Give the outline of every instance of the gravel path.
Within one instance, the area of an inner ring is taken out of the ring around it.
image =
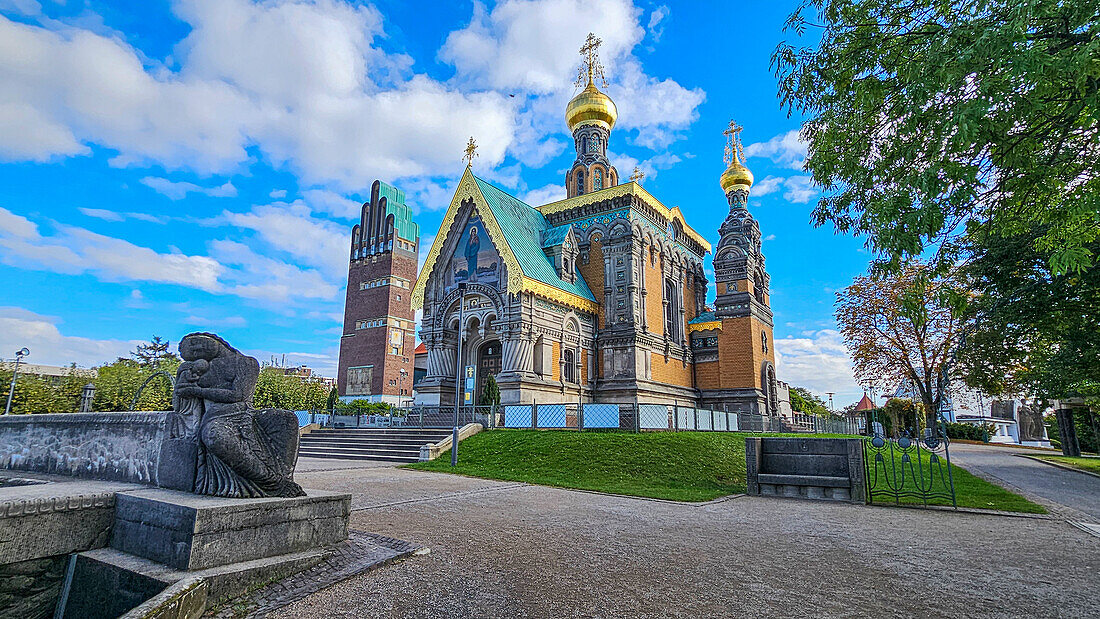
[[[1016,453],[1035,455],[1040,452],[1033,450],[963,444],[952,444],[950,448],[952,461],[973,473],[1000,483],[1047,507],[1054,513],[1075,520],[1100,523],[1100,478],[1062,469],[1026,458],[1017,457]]]
[[[319,591],[270,615],[274,617],[690,617],[774,615],[971,617],[1016,616],[1100,617],[1100,539],[1057,519],[1012,517],[777,499],[743,497],[703,506],[644,500],[403,470],[363,469],[352,475],[328,478],[321,471],[300,476],[306,487],[340,485],[357,496],[351,527],[430,547],[430,555],[410,557]]]

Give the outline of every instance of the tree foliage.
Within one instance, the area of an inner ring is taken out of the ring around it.
[[[811,415],[828,416],[830,412],[822,400],[807,389],[800,387],[791,387],[789,391],[790,402],[792,410]]]
[[[328,402],[329,390],[326,385],[318,381],[304,380],[296,376],[288,375],[281,368],[267,367],[261,370],[252,404],[256,408],[277,408],[295,411],[300,410],[317,410],[325,408]]]
[[[962,271],[965,277],[963,284],[973,295],[963,314],[966,336],[960,349],[959,363],[969,385],[996,396],[1031,396],[1042,409],[1053,399],[1077,396],[1100,398],[1100,298],[1100,267],[1094,266],[1074,272],[1056,273],[1047,262],[1044,253],[1035,248],[1034,239],[1042,235],[1041,229],[1030,233],[1007,236],[989,233],[975,234],[970,243],[982,245],[977,255]],[[1087,246],[1093,253],[1100,252],[1099,240]]]
[[[500,402],[500,390],[494,376],[490,374],[487,378],[480,399],[479,404],[485,406],[499,406]]]
[[[67,413],[77,410],[82,389],[89,381],[88,377],[79,376],[71,371],[61,378],[45,377],[20,372],[12,400],[12,414],[39,413]],[[11,386],[12,370],[1,370],[0,375],[0,407],[6,406],[8,394]]]
[[[788,30],[798,35],[821,34],[812,45],[780,43],[773,56],[781,100],[788,109],[807,115],[801,136],[809,144],[805,168],[825,191],[812,216],[818,225],[831,221],[840,230],[869,236],[869,246],[894,266],[934,245],[943,264],[953,263],[965,235],[981,228],[1006,237],[1038,229],[1028,240],[1055,274],[1082,270],[1095,262],[1094,242],[1100,237],[1100,0],[805,0],[788,21]]]
[[[851,285],[837,293],[836,316],[839,328],[852,357],[855,374],[861,381],[891,384],[913,383],[925,411],[932,414],[940,410],[948,380],[958,323],[955,311],[959,304],[950,280],[934,275],[927,265],[910,261],[896,273],[857,277]]]

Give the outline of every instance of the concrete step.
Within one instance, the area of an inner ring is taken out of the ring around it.
[[[343,447],[374,447],[391,446],[397,448],[419,449],[422,445],[430,443],[437,443],[437,440],[411,439],[394,440],[345,438],[311,438],[305,436],[300,439],[301,446],[312,445],[327,445]]]
[[[320,429],[312,431],[305,436],[345,436],[391,438],[415,438],[437,436],[448,436],[452,431],[447,429],[388,430],[370,429],[359,429],[349,428],[347,429]]]
[[[354,447],[350,448],[321,444],[317,445],[301,446],[299,451],[323,451],[335,453],[346,453],[356,455],[397,455],[401,456],[414,455],[419,456],[420,451],[419,447],[413,448],[397,448],[389,446],[373,447]]]
[[[341,452],[329,451],[299,450],[299,457],[330,459],[342,459],[372,461],[382,461],[398,463],[406,463],[417,462],[420,455],[414,456],[369,456],[350,454]]]

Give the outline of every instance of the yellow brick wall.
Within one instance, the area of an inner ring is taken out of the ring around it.
[[[580,353],[581,361],[581,369],[580,374],[582,383],[588,383],[588,352],[586,349],[582,349]]]
[[[774,345],[771,328],[750,317],[742,317],[722,320],[722,332],[719,336],[719,358],[721,387],[725,389],[744,388],[762,388],[761,366],[765,358],[774,364]],[[763,330],[768,336],[768,353],[762,352],[760,334]]]
[[[691,364],[686,365],[679,359],[670,358],[666,364],[664,354],[655,353],[651,353],[652,379],[657,382],[687,387],[692,387],[692,371]]]
[[[656,266],[653,266],[648,254],[645,258],[644,276],[647,293],[646,302],[646,316],[648,332],[658,335],[664,335],[663,286],[659,258]]]
[[[560,364],[561,358],[561,346],[560,342],[552,342],[552,374],[551,379],[554,381],[561,381],[561,368]]]
[[[685,278],[683,297],[684,301],[685,316],[685,320],[689,322],[697,316],[695,294],[693,287],[689,286]]]
[[[702,389],[719,389],[721,385],[719,367],[719,361],[714,361],[703,363],[697,363],[695,370],[696,374],[697,388]]]
[[[604,324],[605,310],[603,306],[604,292],[604,260],[601,241],[592,241],[590,244],[588,264],[581,263],[577,265],[578,271],[584,279],[597,300],[598,325],[603,328]]]

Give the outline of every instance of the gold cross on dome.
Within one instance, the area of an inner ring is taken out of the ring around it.
[[[471,136],[466,146],[463,158],[467,163],[467,167],[471,167],[473,159],[479,156],[477,152],[477,145],[473,137]]]
[[[629,176],[629,180],[633,182],[640,183],[644,179],[645,175],[638,166],[635,166],[633,171],[631,175]]]
[[[594,83],[595,79],[599,79],[603,87],[607,87],[607,82],[604,73],[604,68],[599,60],[598,50],[603,41],[590,32],[580,50],[582,60],[575,86],[582,87]]]
[[[724,162],[728,165],[735,160],[742,161],[744,157],[739,135],[743,128],[734,121],[731,120],[727,129],[723,133],[727,138],[725,147]]]

